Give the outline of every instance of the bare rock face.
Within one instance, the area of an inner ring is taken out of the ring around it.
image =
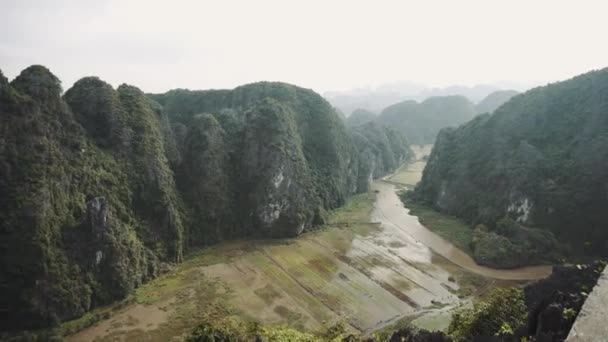
[[[121,86],[118,91],[94,77],[79,81],[62,99],[60,81],[43,66],[33,66],[26,69],[8,85],[0,78],[0,214],[0,307],[0,330],[47,327],[80,316],[92,308],[124,297],[143,282],[155,276],[159,260],[170,261],[180,260],[183,248],[183,231],[174,181],[167,159],[161,117],[142,92],[133,87]],[[122,144],[127,137],[132,144]]]
[[[104,232],[108,231],[108,216],[107,203],[104,197],[92,197],[87,203],[87,213],[88,221],[92,230],[93,234],[98,238],[100,238]]]
[[[192,224],[188,234],[189,242],[195,244],[215,242],[224,238],[249,236],[262,237],[285,237],[294,236],[316,224],[322,224],[327,211],[342,205],[348,196],[357,192],[367,191],[370,181],[391,171],[412,155],[406,138],[397,132],[372,122],[349,130],[325,101],[312,91],[286,84],[262,82],[236,88],[230,91],[198,91],[176,90],[163,94],[149,96],[162,104],[171,119],[175,138],[182,158],[176,168],[178,186],[184,198]]]
[[[267,99],[247,112],[242,155],[240,166],[243,176],[242,189],[243,193],[242,202],[248,215],[249,229],[260,230],[262,236],[295,236],[311,225],[315,216],[315,207],[320,206],[320,199],[311,191],[313,187],[312,182],[301,147],[301,142],[295,126],[293,114],[290,110],[274,100]]]
[[[96,77],[87,77],[78,81],[62,96],[61,82],[45,67],[32,65],[9,83],[0,73],[0,330],[43,328],[81,316],[90,309],[125,297],[141,284],[157,275],[169,263],[180,262],[189,247],[208,245],[227,238],[296,236],[313,225],[322,223],[326,212],[343,205],[349,195],[367,188],[357,186],[361,163],[360,150],[370,154],[364,177],[366,181],[388,171],[403,159],[402,141],[383,134],[377,141],[369,133],[361,146],[355,146],[352,134],[328,103],[312,91],[287,84],[262,82],[222,91],[196,92],[176,90],[161,96],[146,95],[139,88],[123,84],[116,89]]]
[[[490,114],[481,114],[457,128],[444,128],[439,133],[421,180],[414,194],[420,202],[431,204],[445,213],[457,216],[473,226],[482,223],[494,232],[500,219],[509,216],[519,224],[549,232],[576,254],[597,257],[606,257],[608,232],[605,228],[608,222],[608,198],[605,184],[608,177],[608,139],[606,135],[608,124],[606,109],[608,105],[608,68],[580,75],[568,80],[533,89],[513,97]]]

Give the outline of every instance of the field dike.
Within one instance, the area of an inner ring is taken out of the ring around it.
[[[470,301],[469,296],[483,293],[491,287],[513,285],[515,280],[496,280],[469,272],[435,253],[404,228],[386,220],[387,205],[394,206],[399,204],[380,200],[397,194],[395,184],[402,178],[415,185],[423,167],[416,161],[410,168],[405,167],[386,181],[375,181],[370,192],[352,197],[345,206],[333,212],[328,224],[321,229],[293,239],[266,241],[234,241],[207,248],[193,254],[183,263],[167,274],[140,287],[128,302],[99,310],[109,317],[68,337],[68,341],[96,341],[137,340],[157,341],[180,340],[200,322],[234,316],[269,325],[284,325],[313,332],[321,329],[324,323],[343,320],[353,332],[367,334],[385,328],[407,323],[430,329],[444,329],[449,322],[451,310]],[[78,322],[67,322],[63,326],[75,326]]]

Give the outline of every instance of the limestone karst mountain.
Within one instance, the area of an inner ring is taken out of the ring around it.
[[[476,113],[493,113],[496,109],[516,95],[520,92],[513,90],[499,90],[501,91],[496,91],[490,94],[475,105]]]
[[[549,235],[553,234],[574,253],[605,255],[606,250],[608,216],[605,209],[608,203],[605,181],[608,177],[608,83],[608,68],[583,74],[568,80],[533,89],[515,97],[500,107],[492,114],[482,114],[461,127],[445,129],[440,132],[421,181],[414,192],[420,201],[429,203],[444,212],[455,215],[474,225],[483,224],[489,231],[478,230],[478,242],[488,253],[478,250],[477,260],[487,264],[502,265],[508,259],[511,266],[529,262],[548,255],[555,247]]]
[[[407,140],[396,133],[380,130],[361,139],[358,132],[351,131],[329,104],[313,91],[282,83],[258,83],[222,91],[194,91],[176,90],[160,95],[146,95],[135,87],[123,84],[116,89],[96,77],[86,77],[76,82],[63,96],[59,79],[43,66],[30,66],[12,81],[0,76],[0,305],[0,329],[5,330],[44,327],[82,315],[93,308],[124,297],[141,284],[158,275],[169,263],[180,262],[189,249],[232,238],[294,236],[323,222],[327,211],[341,206],[349,195],[366,190],[370,179],[391,171],[411,156]]]
[[[442,97],[431,97],[419,103],[414,101],[406,101],[395,104],[388,107],[383,110],[378,117],[378,122],[393,128],[401,132],[408,138],[411,143],[418,144],[428,144],[433,143],[439,130],[445,127],[456,126],[465,122],[473,118],[475,114],[474,105],[466,98],[462,96],[446,96]]]

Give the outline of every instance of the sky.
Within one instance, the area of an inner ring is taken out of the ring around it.
[[[0,0],[0,68],[10,80],[32,63],[45,65],[62,80],[65,90],[81,77],[95,75],[115,86],[124,83],[135,85],[147,92],[161,92],[174,88],[206,89],[227,88],[261,80],[289,82],[321,92],[407,81],[436,87],[511,82],[535,85],[565,79],[590,70],[608,67],[608,44],[606,44],[608,1],[516,0],[427,0],[421,1],[293,0],[170,0],[161,1],[149,0]]]

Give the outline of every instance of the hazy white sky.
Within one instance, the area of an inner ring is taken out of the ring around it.
[[[220,0],[216,1],[86,0],[0,0],[0,68],[10,80],[29,64],[44,64],[61,78],[65,89],[81,76],[96,75],[116,86],[124,82],[138,86],[147,92],[158,92],[177,87],[196,89],[225,88],[260,80],[283,81],[314,89],[320,92],[399,81],[412,81],[434,86],[512,81],[536,84],[562,79],[590,70],[608,66],[608,1],[514,0],[374,1],[340,0]]]

